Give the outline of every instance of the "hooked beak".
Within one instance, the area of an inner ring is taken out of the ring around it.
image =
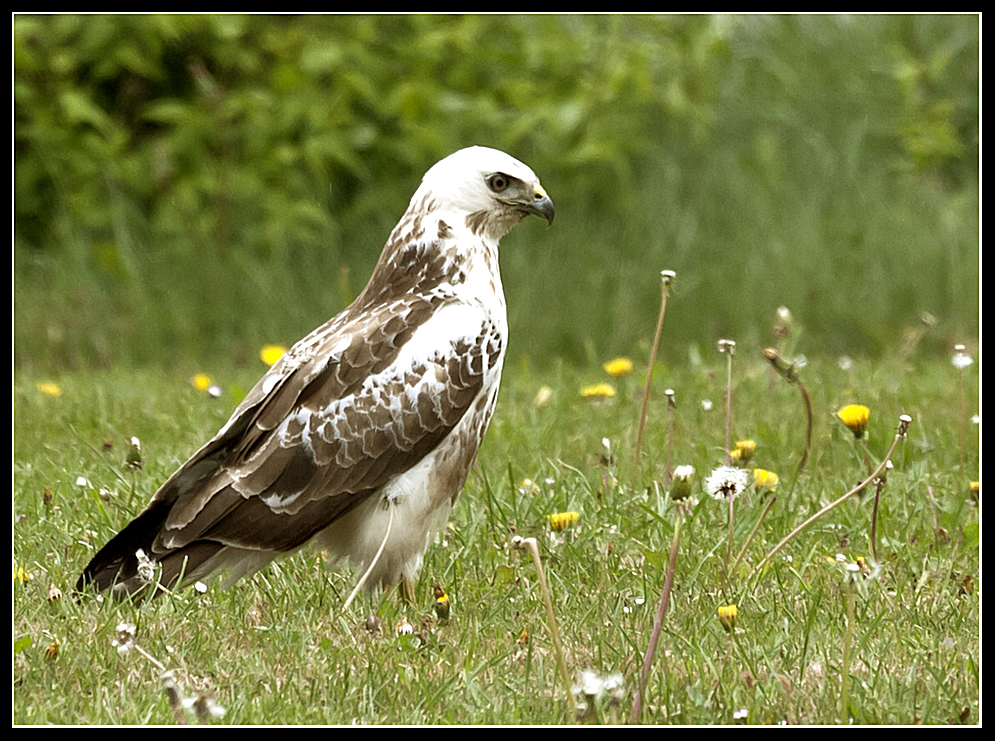
[[[551,226],[555,215],[555,208],[552,201],[540,185],[536,183],[533,190],[533,199],[527,206],[529,213],[545,218]]]

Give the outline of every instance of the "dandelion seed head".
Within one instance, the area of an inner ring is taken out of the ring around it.
[[[136,550],[136,558],[138,563],[137,570],[137,575],[144,584],[149,584],[154,580],[157,563],[146,555],[142,549]]]
[[[134,624],[126,622],[120,622],[115,630],[115,635],[112,641],[112,646],[116,647],[119,654],[126,654],[134,647],[137,630]]]
[[[973,364],[973,360],[971,356],[965,353],[965,346],[960,344],[955,346],[955,351],[952,359],[952,363],[956,369],[961,370]]]
[[[743,492],[749,485],[749,473],[745,470],[727,466],[722,466],[713,470],[711,474],[706,478],[705,487],[707,493],[715,499],[724,500],[733,499]]]

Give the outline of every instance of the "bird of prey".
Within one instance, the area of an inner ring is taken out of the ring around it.
[[[155,584],[168,589],[224,573],[226,585],[307,544],[367,571],[367,586],[388,588],[416,577],[431,537],[445,522],[466,480],[495,407],[507,339],[507,315],[498,263],[498,240],[531,213],[553,222],[554,206],[531,169],[504,152],[474,146],[452,154],[429,169],[385,245],[367,286],[350,306],[294,345],[255,385],[219,432],[161,486],[145,509],[93,557],[76,586],[126,596],[148,596]]]

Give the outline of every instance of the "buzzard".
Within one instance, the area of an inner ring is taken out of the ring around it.
[[[227,585],[308,544],[366,570],[367,586],[388,588],[416,576],[432,535],[443,525],[465,482],[495,406],[507,340],[506,309],[498,263],[498,240],[530,213],[553,222],[554,206],[531,169],[502,151],[473,146],[454,153],[429,169],[387,242],[367,286],[350,306],[294,345],[255,385],[221,430],[160,487],[146,508],[91,559],[76,585],[120,595],[147,596],[156,583],[168,589],[224,572]]]

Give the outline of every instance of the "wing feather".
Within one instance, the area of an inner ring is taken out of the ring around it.
[[[167,512],[162,525],[146,543],[139,538],[135,543],[163,564],[181,554],[216,554],[219,545],[274,553],[294,550],[417,463],[438,446],[473,406],[488,377],[499,365],[503,346],[500,332],[483,306],[456,302],[442,290],[428,295],[414,295],[375,309],[342,314],[293,347],[250,392],[223,429],[160,488],[148,509]],[[127,570],[128,557],[117,557],[102,565],[98,554],[82,578],[104,588]],[[178,579],[182,567],[171,563],[170,575]],[[114,539],[103,550],[112,553],[116,547]]]

